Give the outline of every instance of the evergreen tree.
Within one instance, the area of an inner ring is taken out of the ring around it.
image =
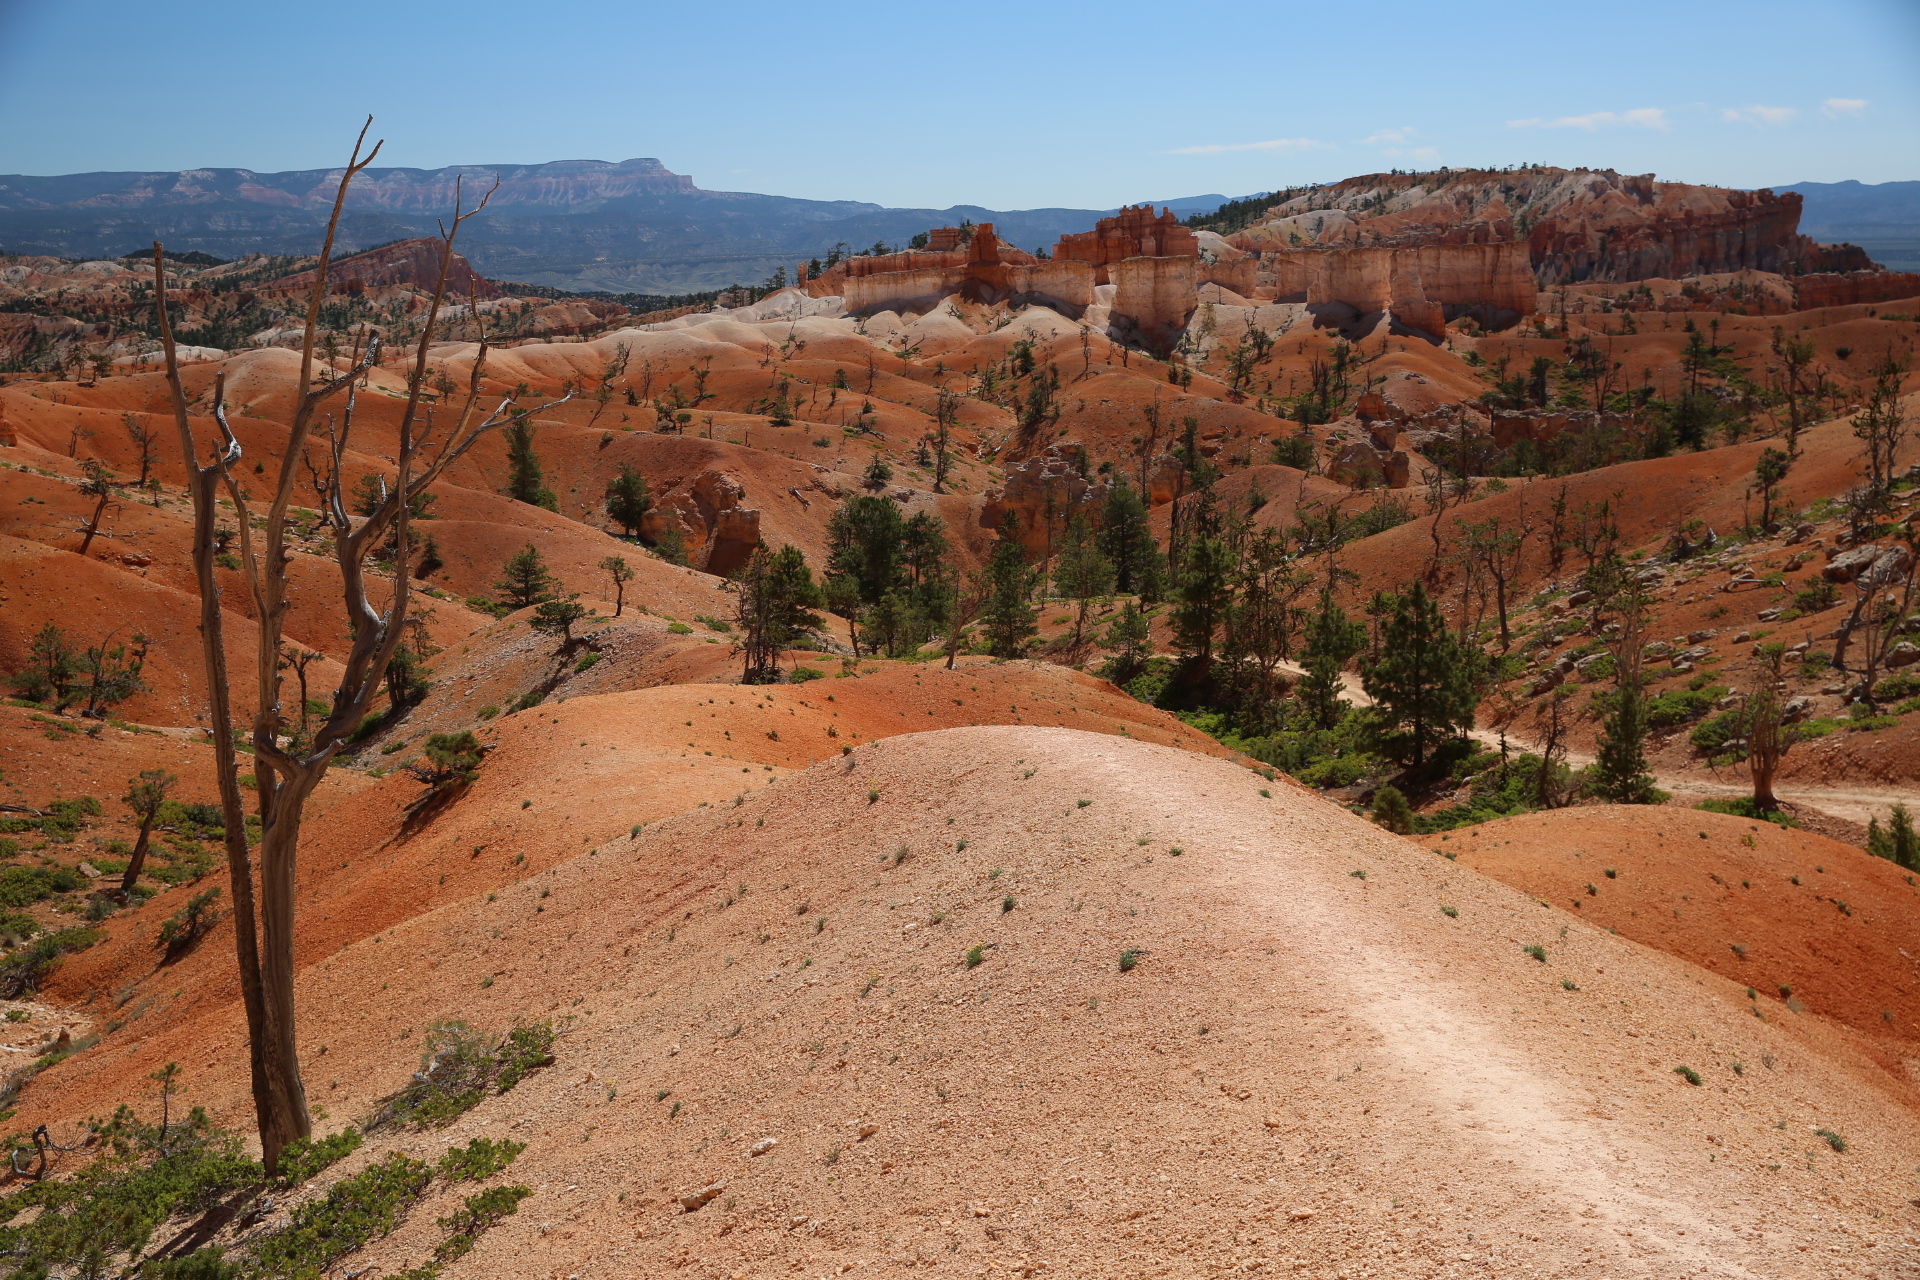
[[[1646,599],[1637,586],[1622,586],[1618,601],[1622,611],[1623,628],[1615,650],[1616,690],[1600,735],[1588,790],[1613,804],[1653,804],[1665,798],[1656,788],[1646,760],[1645,741],[1649,725],[1649,711],[1643,688],[1641,668],[1641,625]]]
[[[780,678],[779,657],[809,630],[821,626],[822,620],[810,610],[820,594],[801,551],[790,544],[771,554],[763,545],[756,547],[744,570],[728,587],[737,594],[735,617],[744,657],[743,684],[776,683]]]
[[[1144,670],[1154,647],[1150,635],[1150,621],[1145,614],[1132,600],[1123,604],[1120,612],[1109,626],[1100,643],[1113,653],[1105,672],[1107,678],[1122,685]]]
[[[558,635],[563,640],[559,652],[567,652],[576,643],[571,631],[574,626],[599,616],[594,610],[577,602],[577,592],[561,598],[550,598],[540,602],[533,617],[528,621],[534,630],[543,634]]]
[[[514,554],[503,566],[503,578],[494,584],[494,589],[499,592],[510,609],[525,608],[553,598],[558,582],[547,570],[543,558],[535,546],[529,542],[521,551]]]
[[[1114,590],[1122,594],[1135,594],[1148,601],[1157,600],[1160,593],[1159,548],[1150,531],[1147,506],[1139,494],[1123,477],[1109,489],[1103,507],[1097,542],[1100,551],[1113,566],[1115,581]]]
[[[1347,706],[1340,694],[1341,672],[1345,664],[1366,646],[1366,629],[1363,624],[1350,620],[1333,598],[1331,588],[1324,588],[1320,594],[1319,608],[1308,627],[1305,657],[1306,674],[1300,683],[1299,696],[1313,723],[1318,729],[1331,729],[1338,724]]]
[[[677,514],[670,514],[665,524],[665,530],[652,549],[659,558],[671,564],[683,566],[687,564],[687,557],[684,539]]]
[[[1890,811],[1888,827],[1882,830],[1877,816],[1871,817],[1868,829],[1867,850],[1876,856],[1890,860],[1908,871],[1920,870],[1920,834],[1916,833],[1911,813],[1904,803],[1895,803]]]
[[[1414,815],[1410,804],[1405,795],[1395,787],[1388,785],[1380,788],[1376,793],[1371,812],[1372,821],[1395,834],[1410,835],[1414,830]]]
[[[599,562],[598,567],[608,573],[615,588],[616,602],[615,619],[622,615],[624,604],[624,589],[626,584],[634,579],[635,573],[622,556],[607,556]]]
[[[608,518],[623,529],[628,538],[637,537],[643,520],[653,503],[644,475],[635,467],[628,463],[622,463],[619,473],[608,482],[605,495],[605,510]]]
[[[1647,701],[1636,675],[1620,679],[1600,735],[1589,790],[1607,802],[1619,804],[1658,804],[1661,796],[1648,769],[1644,746],[1649,723]]]
[[[385,686],[391,715],[396,717],[424,700],[431,688],[431,682],[427,677],[423,663],[412,650],[403,645],[396,649],[385,673]]]
[[[1173,595],[1172,623],[1175,643],[1181,650],[1197,658],[1203,667],[1211,662],[1216,634],[1232,602],[1236,563],[1232,550],[1223,540],[1212,536],[1195,538],[1187,547]]]
[[[1475,696],[1473,686],[1474,655],[1452,636],[1438,607],[1418,580],[1406,594],[1398,597],[1384,626],[1378,658],[1363,670],[1363,686],[1379,708],[1383,748],[1391,757],[1408,762],[1417,770],[1424,766],[1431,746],[1444,738],[1473,727]]]
[[[1114,568],[1101,550],[1084,513],[1077,512],[1069,519],[1064,539],[1057,553],[1054,574],[1055,589],[1059,595],[1078,602],[1072,644],[1077,648],[1082,641],[1086,618],[1092,598],[1109,594],[1114,586]]]
[[[32,701],[47,703],[57,710],[70,704],[75,679],[81,671],[82,655],[69,644],[62,629],[48,621],[34,636],[29,645],[29,664],[10,678],[19,696]]]
[[[151,834],[170,790],[178,781],[176,776],[157,769],[142,771],[137,778],[130,780],[130,790],[122,799],[140,823],[134,847],[122,879],[119,896],[123,902],[127,902],[143,869],[149,847]]]
[[[1037,611],[1029,600],[1040,578],[1040,569],[1029,567],[1025,550],[1018,539],[1019,527],[1016,514],[1009,510],[1003,518],[985,570],[989,590],[981,610],[981,624],[994,657],[1015,658],[1021,656],[1029,639],[1038,632]]]
[[[534,448],[534,427],[523,417],[518,417],[508,426],[506,432],[509,467],[508,496],[517,501],[551,510],[558,511],[557,496],[543,485],[543,471]]]

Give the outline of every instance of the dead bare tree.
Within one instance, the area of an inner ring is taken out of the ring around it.
[[[398,421],[397,479],[374,511],[355,526],[343,490],[343,465],[354,424],[355,382],[376,366],[378,338],[345,371],[327,363],[316,380],[316,354],[330,258],[349,183],[375,159],[381,144],[361,156],[370,117],[341,176],[309,297],[303,336],[299,388],[275,487],[263,518],[253,517],[235,471],[243,451],[225,416],[223,374],[213,386],[211,415],[222,437],[210,462],[200,463],[168,315],[162,246],[154,245],[155,303],[171,398],[194,514],[193,559],[201,600],[201,631],[213,743],[233,895],[236,948],[248,1026],[252,1087],[265,1167],[272,1173],[286,1144],[310,1135],[310,1122],[296,1054],[293,945],[296,857],[305,804],[340,749],[365,716],[408,629],[410,505],[484,435],[547,405],[520,410],[511,394],[476,423],[487,351],[482,339],[456,426],[437,440],[432,410],[421,411],[428,384],[428,348],[444,298],[458,229],[488,203],[463,211],[457,194],[452,220],[441,227],[437,281],[412,361],[405,404]],[[305,742],[282,707],[282,644],[289,603],[289,514],[302,468],[311,478],[322,523],[331,528],[351,646],[326,719]],[[214,569],[216,508],[222,491],[234,507],[245,580],[257,626],[254,715],[251,730],[261,827],[257,892],[233,745],[232,693],[223,640],[223,617]],[[391,533],[396,543],[391,590],[384,612],[371,601],[366,559]],[[324,472],[307,456],[320,408],[344,389],[347,404],[337,425],[328,417]]]

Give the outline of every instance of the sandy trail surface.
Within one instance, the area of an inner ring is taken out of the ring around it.
[[[1291,787],[1217,758],[1067,729],[1000,726],[891,737],[791,775],[733,803],[683,813],[498,892],[448,904],[315,962],[301,981],[309,1085],[336,1118],[405,1082],[427,1021],[453,1016],[496,1028],[527,1017],[571,1018],[555,1067],[477,1108],[450,1130],[385,1138],[338,1167],[348,1173],[394,1144],[420,1154],[479,1133],[529,1142],[511,1175],[536,1193],[448,1276],[1058,1275],[1069,1276],[1892,1276],[1912,1274],[1920,1136],[1913,1093],[1817,1020],[1752,1012],[1736,984],[1591,926]],[[230,1011],[128,1046],[110,1066],[120,1076],[177,1055],[192,1071],[194,1099],[244,1121],[238,1016]],[[431,1202],[354,1265],[419,1263],[438,1240]],[[724,1192],[694,1213],[678,1197],[724,1178]],[[1813,1130],[1845,1135],[1842,1155]]]

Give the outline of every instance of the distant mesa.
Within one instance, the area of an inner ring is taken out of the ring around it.
[[[1450,171],[1366,175],[1277,200],[1254,224],[1225,237],[1183,226],[1170,211],[1134,205],[1099,220],[1092,231],[1061,235],[1049,260],[1005,247],[989,225],[933,228],[924,249],[839,260],[818,277],[797,276],[810,296],[843,296],[850,312],[924,311],[953,294],[980,302],[1043,303],[1079,319],[1108,284],[1111,322],[1162,349],[1175,341],[1200,303],[1199,286],[1216,284],[1236,302],[1302,302],[1325,324],[1382,314],[1394,328],[1438,338],[1449,321],[1468,316],[1487,329],[1507,328],[1535,310],[1538,288],[1577,281],[1632,281],[1755,270],[1806,278],[1802,307],[1910,296],[1910,283],[1878,269],[1856,245],[1821,245],[1798,231],[1801,196],[1657,182],[1653,176],[1542,167],[1515,171]]]

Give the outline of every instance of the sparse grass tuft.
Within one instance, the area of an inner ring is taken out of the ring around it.
[[[1699,1086],[1703,1083],[1699,1073],[1687,1065],[1680,1065],[1673,1068],[1674,1073],[1683,1076],[1691,1086]]]
[[[1524,953],[1530,956],[1540,963],[1547,963],[1547,954],[1542,946],[1535,944],[1523,948]]]
[[[1016,905],[1016,898],[1010,894],[1002,898],[1001,907],[1003,914],[1013,911]]]
[[[1819,1128],[1814,1131],[1817,1136],[1823,1138],[1836,1153],[1847,1153],[1848,1145],[1842,1136],[1830,1130],[1823,1128]]]
[[[1459,914],[1458,908],[1451,905],[1442,904],[1440,909],[1443,914],[1450,918],[1457,918]]]
[[[1123,973],[1132,971],[1137,965],[1141,954],[1138,949],[1131,948],[1121,951],[1119,959],[1119,971]]]
[[[982,946],[976,945],[968,950],[965,955],[966,968],[971,969],[978,966],[984,962],[984,950]]]

